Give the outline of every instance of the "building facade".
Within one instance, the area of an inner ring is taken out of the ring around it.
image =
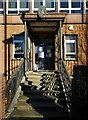
[[[70,78],[74,74],[73,72],[74,66],[83,65],[88,65],[88,14],[87,16],[88,10],[88,1],[86,0],[5,0],[0,0],[0,119],[4,118],[5,116],[5,101],[6,103],[5,95],[6,83],[11,77],[15,71],[19,66],[22,60],[25,58],[25,60],[29,60],[29,70],[58,70],[59,68],[58,61],[63,58],[63,61],[66,66],[67,71],[70,76]],[[25,61],[25,63],[25,70],[27,65]]]

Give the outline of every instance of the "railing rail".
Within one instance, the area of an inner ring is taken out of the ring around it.
[[[59,72],[61,73],[59,73],[62,84],[63,90],[65,97],[66,104],[69,115],[71,118],[71,111],[72,103],[71,105],[72,92],[72,88],[71,90],[72,86],[71,88],[72,84],[71,79],[67,72],[65,65],[62,59],[60,60],[59,61]]]
[[[6,86],[6,111],[7,111],[12,101],[12,99],[13,99],[18,87],[19,86],[22,79],[24,75],[24,59],[19,66],[13,74],[12,74],[11,78],[7,81]]]

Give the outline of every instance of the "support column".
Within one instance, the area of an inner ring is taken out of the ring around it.
[[[58,40],[58,35],[56,33],[55,38],[55,70],[58,70],[58,58],[59,60],[58,53],[59,53],[58,48],[59,43]]]
[[[32,48],[32,44],[31,42],[30,51],[30,70],[32,70],[32,53],[33,55],[32,51],[33,53]]]
[[[23,24],[25,24],[24,28],[25,34],[24,47],[24,74],[27,70],[27,33],[26,20],[25,23]]]
[[[33,40],[32,47],[32,54],[33,52],[32,57],[32,69],[35,70],[35,44]]]

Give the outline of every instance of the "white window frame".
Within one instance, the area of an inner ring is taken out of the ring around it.
[[[3,8],[0,8],[0,12],[4,12],[4,5],[3,3]],[[4,4],[4,0],[3,0],[3,2]]]
[[[77,60],[77,35],[64,35],[64,60],[73,60],[71,61]],[[68,43],[71,44],[69,43],[74,43],[75,45],[75,49],[74,47],[75,51],[73,52],[67,52],[67,48],[66,44]],[[66,40],[66,36],[70,36],[68,37],[73,36],[75,36],[75,39],[71,40],[70,41],[70,37],[69,40]],[[72,58],[68,58],[66,57],[67,55],[72,56],[70,55],[74,56],[73,55],[76,57]]]
[[[32,0],[32,14],[34,11],[38,11],[38,8],[34,8],[34,0]],[[46,8],[47,12],[48,11],[55,11],[55,1],[57,0],[53,0],[54,2],[54,8]],[[45,2],[45,0],[43,0],[43,6],[45,6],[46,7]]]
[[[68,0],[69,4],[68,3],[68,8],[60,8],[60,0],[58,0],[58,9],[59,7],[58,11],[59,13],[62,9],[63,10],[69,11],[69,14],[81,14],[79,13],[71,13],[72,10],[81,10],[81,1],[83,0],[80,0],[80,8],[72,8],[71,5],[71,0]]]
[[[15,43],[22,43],[23,45],[24,46],[24,40],[22,40],[14,39],[14,35],[13,38],[13,59],[20,59],[22,57],[18,58],[15,58],[14,55],[18,54],[16,55],[20,54],[18,55],[23,55],[24,53],[24,47],[23,48],[23,52],[16,52],[15,54]],[[22,35],[22,37],[23,37],[23,36]]]
[[[17,8],[9,8],[8,4],[9,2],[9,0],[7,0],[7,14],[9,14],[9,11],[14,11],[12,12],[17,11],[17,13],[18,15],[20,11],[29,11],[31,9],[29,8],[20,8],[20,2],[21,1],[17,0]],[[27,1],[30,2],[30,0]],[[14,14],[13,12],[12,14]],[[30,3],[29,2],[29,4],[30,4]],[[10,12],[10,14],[11,14],[11,13]]]

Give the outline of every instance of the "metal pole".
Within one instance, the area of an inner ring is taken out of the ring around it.
[[[27,70],[27,57],[26,59],[27,55],[27,33],[26,20],[24,23],[25,26],[24,27],[25,34],[24,47],[24,76]]]

